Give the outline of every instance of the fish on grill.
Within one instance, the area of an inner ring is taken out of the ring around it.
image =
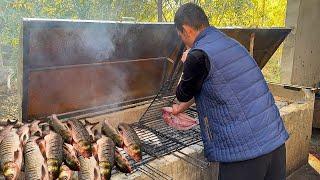
[[[51,132],[53,131],[51,130],[49,125],[46,123],[45,123],[41,125],[42,133],[42,137],[44,137],[50,133]]]
[[[66,165],[62,165],[61,167],[60,165],[59,175],[58,179],[61,180],[72,180],[74,175],[74,172]]]
[[[9,132],[12,131],[13,125],[9,125],[7,126],[0,131],[0,144],[2,141]]]
[[[48,168],[49,175],[49,179],[54,179],[58,178],[59,174],[59,169],[62,163],[63,159],[63,141],[62,137],[58,134],[52,131],[49,134],[44,137],[45,149],[45,155]]]
[[[188,130],[199,124],[199,122],[195,119],[183,113],[180,113],[176,115],[172,115],[172,113],[173,109],[170,107],[165,107],[163,108],[162,109],[162,116],[164,120],[166,123],[167,124],[175,129],[180,130]]]
[[[101,129],[103,133],[103,134],[112,139],[116,146],[123,148],[121,147],[123,147],[123,143],[124,143],[122,138],[119,132],[106,120],[105,120],[102,125],[102,129]]]
[[[78,172],[78,176],[79,180],[96,180],[100,179],[100,175],[98,165],[97,167],[97,162],[93,156],[89,158],[86,158],[82,156],[79,156],[80,166],[80,171]]]
[[[24,145],[25,145],[30,136],[30,131],[29,124],[24,124],[24,125],[20,127],[17,131],[17,133],[19,136],[20,141],[24,147]]]
[[[48,122],[50,127],[58,134],[62,135],[61,136],[64,140],[66,142],[70,144],[72,143],[72,136],[70,131],[67,125],[66,125],[58,119],[56,115],[54,113],[50,118]]]
[[[129,124],[123,123],[119,123],[118,128],[121,135],[123,139],[124,143],[124,149],[128,154],[131,157],[137,162],[140,162],[142,158],[141,145],[140,139],[136,133],[133,128],[130,127]]]
[[[122,172],[127,173],[131,173],[132,171],[132,169],[129,162],[123,154],[121,154],[120,150],[116,148],[115,151],[115,164],[118,169]]]
[[[75,171],[79,171],[80,169],[80,163],[78,159],[77,154],[73,146],[69,144],[65,143],[63,146],[64,158],[64,160],[66,164],[71,170]]]
[[[9,179],[14,180],[19,178],[21,168],[22,164],[23,154],[22,146],[20,142],[18,134],[13,130],[10,130],[5,136],[0,145],[0,166],[4,175],[6,179]]]
[[[31,137],[30,137],[26,144],[24,148],[24,169],[25,179],[28,180],[34,179],[41,180],[45,180],[49,179],[49,176],[47,166],[45,163],[45,160],[41,153],[40,149],[37,143],[38,138],[40,137],[33,136]]]
[[[92,157],[92,144],[90,136],[87,130],[83,124],[79,121],[74,119],[67,122],[68,127],[70,128],[73,141],[73,145],[78,153],[84,157],[89,158],[91,155]]]
[[[95,129],[95,127],[98,123],[99,124],[99,122],[97,123],[92,123],[86,120],[85,121],[85,125],[86,123],[85,127],[87,130],[89,134],[90,138],[90,139],[92,143],[97,141],[98,140],[100,136],[97,129]]]
[[[103,180],[105,180],[110,179],[111,175],[111,172],[114,165],[115,147],[115,146],[114,142],[110,138],[103,136],[97,141],[96,150],[97,148],[96,159],[97,159],[99,163],[98,162],[101,178]]]
[[[29,129],[30,131],[31,136],[42,136],[42,130],[39,126],[40,122],[40,120],[35,120],[37,121],[34,121],[31,123],[29,127],[31,128]]]

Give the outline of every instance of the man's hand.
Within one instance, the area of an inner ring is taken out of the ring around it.
[[[183,56],[182,54],[181,61],[184,63],[185,62],[188,54],[190,50],[189,47],[185,52],[184,50]]]
[[[194,98],[193,98],[188,102],[182,102],[179,104],[173,104],[172,108],[173,110],[172,114],[175,115],[176,115],[183,112],[189,108],[194,102]]]
[[[179,114],[180,113],[179,109],[179,105],[177,104],[173,104],[172,108],[173,108],[172,114],[175,115]]]

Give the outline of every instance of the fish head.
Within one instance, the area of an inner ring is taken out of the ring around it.
[[[24,145],[25,145],[30,136],[30,130],[28,125],[25,125],[21,127],[17,132],[18,136],[19,134],[20,142]]]
[[[49,176],[49,179],[58,179],[55,177],[58,177],[60,173],[58,172],[60,171],[50,171],[48,172]]]
[[[81,141],[77,143],[77,147],[80,154],[84,157],[88,158],[92,156],[92,146],[90,142],[86,141]]]
[[[12,162],[9,162],[5,164],[3,170],[3,175],[5,176],[6,180],[14,180],[18,179],[19,174],[20,170],[18,169],[20,169],[16,163]]]
[[[32,122],[30,126],[30,130],[29,128],[31,135],[38,136],[42,136],[42,130],[39,126],[40,122],[41,121],[37,120],[33,122]]]
[[[69,172],[64,171],[62,172],[61,172],[58,179],[61,180],[69,180],[73,177],[71,177],[71,173]]]
[[[60,173],[58,179],[61,180],[68,180],[72,178],[72,172],[66,165],[62,165],[60,168]]]
[[[58,119],[56,115],[52,115],[48,122],[49,126],[54,129],[56,129],[66,142],[71,143],[72,143],[72,138],[71,131],[68,126],[68,125],[62,122]]]
[[[48,124],[44,124],[44,126],[43,124],[41,128],[43,135],[41,136],[45,136],[49,134],[50,134],[51,130],[50,132],[50,126]]]

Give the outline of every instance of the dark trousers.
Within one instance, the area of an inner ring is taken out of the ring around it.
[[[284,144],[278,148],[270,153],[261,156],[254,159],[239,162],[225,163],[220,163],[219,168],[219,180],[285,180],[286,170],[286,149]]]

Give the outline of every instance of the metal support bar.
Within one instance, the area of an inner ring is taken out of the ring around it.
[[[254,53],[253,55],[254,51],[253,53],[254,50],[254,45],[255,37],[255,33],[253,33],[255,32],[251,33],[250,38],[250,54],[253,58],[254,56],[253,57]]]

